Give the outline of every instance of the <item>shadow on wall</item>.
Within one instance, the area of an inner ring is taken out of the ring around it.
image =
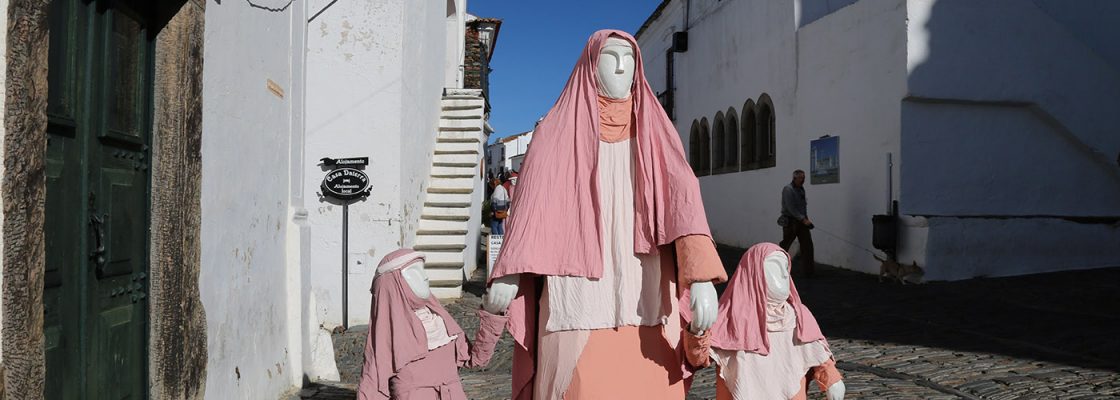
[[[909,2],[908,87],[910,96],[902,101],[901,157],[901,213],[931,217],[926,260],[927,276],[936,279],[965,279],[978,276],[1001,276],[1120,265],[1120,252],[1109,251],[1120,237],[1120,137],[1114,133],[1120,117],[1114,110],[1120,107],[1120,53],[1101,45],[1119,31],[1106,16],[1120,14],[1120,2],[1099,0],[1060,4],[1051,0],[978,2],[915,0]]]
[[[1080,367],[1120,371],[1120,341],[1115,340],[1115,327],[1120,325],[1120,268],[1041,274],[1018,277],[902,285],[896,282],[879,282],[876,276],[819,265],[813,279],[803,279],[795,269],[793,277],[801,298],[817,319],[827,337],[921,346],[958,351],[979,352]],[[720,246],[719,253],[730,278],[745,250]],[[722,293],[724,284],[716,287]]]

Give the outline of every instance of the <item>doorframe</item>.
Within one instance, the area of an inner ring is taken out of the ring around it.
[[[160,3],[156,37],[151,160],[149,260],[150,278],[148,377],[151,398],[194,399],[203,398],[207,358],[205,317],[198,286],[200,268],[202,88],[205,0],[165,0]],[[43,324],[43,279],[45,267],[45,174],[48,42],[49,38],[47,14],[51,0],[8,0],[3,133],[0,154],[3,164],[0,186],[2,251],[0,349],[0,394],[5,399],[42,399],[46,373]]]

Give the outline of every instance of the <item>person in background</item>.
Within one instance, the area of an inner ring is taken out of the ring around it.
[[[779,223],[783,228],[783,238],[779,244],[782,249],[788,252],[794,240],[798,240],[800,247],[800,260],[802,264],[802,272],[807,277],[811,277],[815,270],[814,252],[811,231],[813,227],[812,221],[807,217],[807,202],[804,188],[805,174],[803,170],[795,170],[791,183],[783,188],[782,195],[782,208]]]
[[[491,183],[493,190],[490,200],[490,204],[492,213],[491,224],[491,234],[496,235],[504,235],[504,220],[507,215],[510,201],[510,197],[508,192],[499,179],[495,178]]]
[[[510,202],[512,202],[512,198],[514,195],[514,190],[516,186],[518,173],[515,171],[511,171],[508,176],[504,181],[503,186],[507,191],[507,193],[510,197]]]

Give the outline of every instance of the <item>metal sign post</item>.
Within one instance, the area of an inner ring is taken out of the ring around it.
[[[370,194],[369,177],[359,169],[368,164],[368,158],[361,158],[347,158],[337,159],[325,158],[321,159],[322,165],[332,167],[325,177],[321,185],[322,192],[324,196],[342,201],[343,218],[342,225],[342,324],[343,330],[348,329],[348,205],[354,200],[361,200]]]

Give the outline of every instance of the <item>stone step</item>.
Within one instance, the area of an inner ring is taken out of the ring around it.
[[[465,193],[428,193],[424,206],[427,207],[470,207],[472,203],[472,199],[471,194]]]
[[[478,154],[480,150],[480,146],[478,142],[453,142],[449,143],[441,142],[437,142],[434,150],[436,154]]]
[[[425,256],[425,266],[427,269],[456,268],[462,268],[464,265],[464,253],[461,251],[424,251]]]
[[[442,131],[437,133],[437,142],[466,142],[481,143],[484,139],[481,131]]]
[[[483,123],[482,119],[441,119],[439,126],[441,130],[452,130],[452,128],[462,128],[482,129]]]
[[[466,245],[466,235],[418,235],[413,249],[419,251],[435,250],[456,251],[461,251],[465,249]]]
[[[454,221],[468,221],[470,218],[470,208],[448,207],[424,207],[421,216],[422,219]]]
[[[428,261],[425,261],[425,272],[429,279],[429,285],[433,287],[439,287],[458,286],[462,284],[464,279],[464,272],[462,268],[448,268],[430,267]]]
[[[442,127],[442,126],[438,129],[440,133],[441,132],[482,132],[482,126],[476,127]]]
[[[467,235],[468,223],[461,221],[448,221],[440,220],[420,219],[417,235]]]
[[[470,167],[453,167],[437,166],[432,168],[431,174],[433,178],[474,178],[478,172],[476,168]]]
[[[453,97],[457,96],[461,97],[463,96],[476,97],[481,98],[484,93],[482,89],[476,88],[444,88],[443,93],[443,97]]]
[[[476,154],[435,154],[433,158],[433,166],[454,167],[476,167],[479,160],[480,156]]]
[[[447,120],[480,120],[484,117],[480,114],[455,115],[450,115],[444,114],[439,118]]]
[[[446,109],[449,107],[477,107],[479,108],[484,107],[485,103],[484,99],[480,97],[444,97],[441,101],[441,105]]]
[[[428,193],[471,193],[474,189],[475,183],[472,178],[433,178],[428,188]]]
[[[431,292],[434,297],[435,295],[437,299],[457,299],[462,297],[462,287],[460,284],[459,286],[449,287],[431,287]]]
[[[469,117],[478,117],[473,119],[480,120],[484,114],[484,110],[482,106],[452,106],[444,104],[441,111],[441,121],[445,119],[448,120],[461,119]]]

